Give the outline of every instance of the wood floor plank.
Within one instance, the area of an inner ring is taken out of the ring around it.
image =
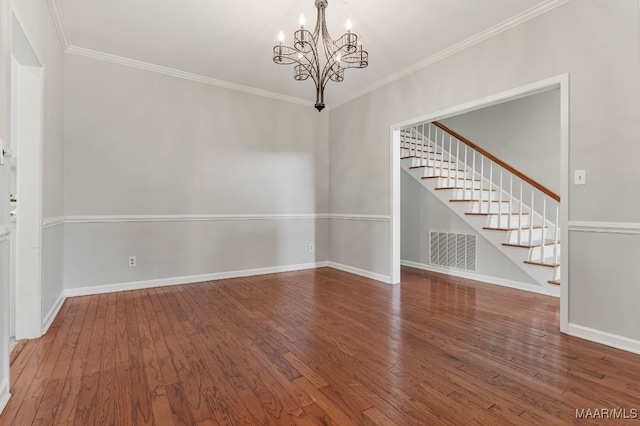
[[[67,299],[48,332],[43,338],[19,342],[11,356],[11,399],[0,417],[0,426],[41,424],[168,425],[387,425],[424,424],[533,425],[596,424],[588,419],[576,420],[576,409],[616,408],[639,409],[640,392],[640,356],[559,333],[559,302],[555,298],[408,268],[402,269],[402,285],[392,286],[329,268],[315,269]]]

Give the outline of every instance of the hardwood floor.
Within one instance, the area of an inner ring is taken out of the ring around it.
[[[631,417],[640,407],[640,356],[559,334],[558,327],[558,300],[550,297],[404,268],[401,286],[390,286],[332,269],[311,270],[67,299],[49,332],[40,339],[20,342],[11,356],[11,399],[0,419],[0,425],[258,425],[294,424],[303,425],[516,424],[520,425],[603,424],[602,409],[625,409],[616,413]],[[591,410],[591,419],[576,419],[576,410]]]

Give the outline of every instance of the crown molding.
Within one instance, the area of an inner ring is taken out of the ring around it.
[[[140,69],[219,87],[305,106],[313,106],[314,102],[277,93],[225,81],[179,70],[80,47],[71,45],[67,37],[62,17],[57,0],[47,0],[61,43],[66,52],[77,55]],[[549,11],[570,1],[571,0],[548,0],[484,31],[462,41],[391,75],[361,90],[339,100],[328,104],[327,111],[338,107],[376,90],[426,67],[473,46]]]
[[[571,0],[548,0],[486,30],[475,35],[420,61],[389,76],[361,90],[330,104],[326,105],[328,110],[338,107],[405,77],[417,71],[451,56],[523,23],[549,11]]]
[[[52,18],[54,22],[63,50],[67,50],[70,45],[68,39],[67,34],[61,12],[59,7],[58,0],[47,0],[48,5],[51,13]]]
[[[68,53],[122,65],[166,75],[201,83],[233,90],[301,105],[308,106],[314,106],[313,102],[272,92],[208,77],[175,69],[131,59],[119,56],[97,51],[76,46],[70,45],[66,51]]]

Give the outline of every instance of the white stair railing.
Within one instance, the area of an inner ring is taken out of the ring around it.
[[[457,133],[438,122],[417,124],[401,130],[401,157],[412,158],[412,168],[424,168],[424,177],[439,179],[438,188],[454,188],[460,191],[463,200],[474,201],[474,213],[489,216],[488,229],[506,230],[509,234],[507,245],[529,247],[529,262],[552,266],[559,265],[560,248],[559,231],[560,216],[560,196]]]

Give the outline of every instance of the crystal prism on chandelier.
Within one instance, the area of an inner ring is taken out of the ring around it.
[[[300,16],[300,29],[294,32],[294,47],[284,46],[284,35],[282,30],[279,35],[279,44],[273,47],[273,59],[275,63],[286,65],[294,64],[294,79],[300,81],[307,80],[310,76],[316,85],[316,100],[315,107],[319,112],[325,107],[324,100],[324,89],[328,81],[342,82],[344,78],[344,70],[348,68],[364,68],[368,66],[368,52],[363,50],[357,35],[351,32],[351,23],[347,19],[347,32],[334,42],[329,35],[325,20],[325,11],[328,4],[328,0],[316,0],[315,5],[317,9],[317,21],[313,34],[304,28],[305,21],[304,16]],[[322,43],[324,48],[325,64],[321,67],[319,49],[320,34],[322,38]]]

